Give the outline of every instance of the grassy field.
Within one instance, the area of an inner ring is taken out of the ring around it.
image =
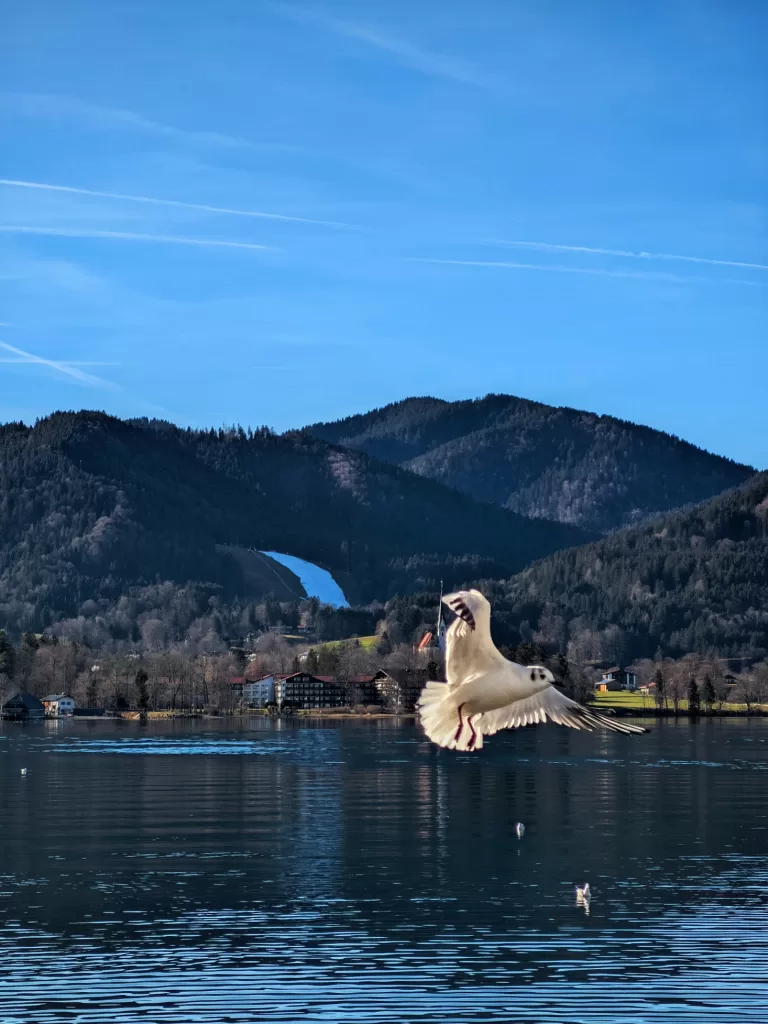
[[[646,709],[650,710],[655,708],[655,701],[653,696],[621,691],[595,692],[593,704],[596,708],[611,708],[631,710],[636,709]],[[731,712],[745,712],[747,707],[743,704],[733,703],[724,703],[722,711]],[[679,705],[679,711],[688,713],[688,700],[680,700]],[[767,710],[765,705],[753,705],[753,710]],[[668,710],[672,710],[672,703],[668,700]],[[706,709],[702,706],[701,710],[703,714]]]
[[[602,692],[595,692],[593,703],[597,706],[631,709],[638,708],[654,708],[654,699],[650,696],[624,691]]]
[[[353,647],[356,641],[361,647],[367,649],[375,647],[380,638],[377,635],[370,636],[345,639],[346,640],[329,641],[324,644],[314,645],[318,647],[338,648],[345,645]]]

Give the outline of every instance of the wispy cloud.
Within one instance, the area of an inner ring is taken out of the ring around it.
[[[69,367],[96,366],[102,367],[105,366],[121,366],[121,363],[108,361],[72,360],[61,361],[61,365]],[[24,357],[0,357],[0,364],[25,364],[36,361],[30,359],[28,355]]]
[[[495,88],[497,84],[481,71],[462,59],[442,54],[420,46],[400,37],[394,36],[376,27],[354,23],[324,15],[309,7],[280,3],[271,3],[268,8],[274,13],[300,23],[315,23],[341,36],[354,39],[393,56],[404,66],[429,76],[444,78],[483,88]]]
[[[524,249],[531,249],[541,251],[604,255],[650,261],[678,261],[709,265],[733,267],[768,271],[768,265],[748,262],[676,254],[622,250],[529,241],[486,239],[483,244],[496,245]]]
[[[18,225],[0,225],[0,232],[4,233],[87,238],[124,240],[155,243],[161,243],[208,247],[218,247],[259,251],[279,251],[272,247],[259,244],[222,240],[204,239],[176,236],[119,231],[45,227]]]
[[[260,211],[248,210],[141,195],[110,192],[79,187],[12,179],[0,178],[0,185],[4,186],[71,194],[192,210],[214,214],[292,222],[342,229],[358,229],[356,225]]]
[[[94,375],[82,371],[75,362],[53,360],[34,354],[0,340],[0,348],[12,354],[19,362],[40,365],[84,384],[102,387],[116,387],[112,383]],[[7,361],[17,361],[15,360],[3,360]]]
[[[100,359],[63,359],[60,366],[67,367],[118,367],[123,365],[118,362],[105,362]],[[19,357],[6,358],[0,355],[0,362],[31,362],[29,356]]]
[[[539,271],[550,273],[560,273],[661,281],[683,284],[695,282],[711,283],[724,283],[763,287],[762,282],[728,278],[716,278],[678,275],[660,272],[646,271],[627,271],[553,265],[532,264],[521,262],[456,260],[412,257],[406,261],[431,264]]]
[[[15,93],[2,93],[3,105],[21,116],[51,118],[73,118],[101,129],[109,128],[130,129],[170,139],[177,142],[208,147],[231,148],[253,148],[259,145],[241,137],[210,131],[187,130],[155,121],[133,111],[90,103],[71,96],[53,94]],[[289,149],[293,147],[273,146],[266,144],[269,148]]]

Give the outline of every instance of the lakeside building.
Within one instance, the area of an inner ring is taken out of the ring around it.
[[[416,670],[381,670],[374,675],[373,679],[379,698],[377,702],[390,710],[398,712],[410,712],[415,709],[416,703],[428,677],[428,673],[426,669]]]
[[[246,671],[242,693],[243,701],[253,706],[264,707],[275,701],[275,675],[271,674],[250,680]]]
[[[244,705],[252,707],[264,707],[275,704],[279,709],[317,709],[356,706],[380,707],[397,712],[412,712],[428,676],[427,669],[395,671],[382,670],[370,675],[355,676],[344,679],[331,676],[323,676],[303,671],[281,674],[269,674],[250,680],[248,675],[232,678],[231,686]]]
[[[41,699],[47,716],[52,717],[69,716],[74,714],[75,706],[75,700],[70,696],[63,693],[58,695],[49,695]]]
[[[604,670],[601,678],[596,687],[599,692],[614,691],[624,691],[635,692],[638,687],[636,672],[632,669],[621,668],[618,666],[613,666]]]
[[[23,721],[32,720],[42,720],[45,716],[45,706],[35,695],[25,692],[19,692],[9,699],[2,707],[2,717],[7,720]]]
[[[346,687],[338,680],[329,676],[319,676],[301,671],[282,677],[275,677],[274,698],[278,708],[315,709],[344,707],[347,703]]]

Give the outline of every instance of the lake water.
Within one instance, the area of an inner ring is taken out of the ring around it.
[[[293,723],[256,719],[238,722],[117,723],[68,721],[0,728],[0,1021],[4,1024],[304,1022],[501,1022],[646,1024],[652,1022],[725,1024],[768,1021],[768,720],[664,723],[641,737],[577,733],[551,725],[499,734],[476,756],[431,748],[413,722],[376,721]],[[575,902],[573,884],[589,880],[593,893],[589,914]]]

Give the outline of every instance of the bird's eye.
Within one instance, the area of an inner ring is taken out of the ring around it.
[[[530,677],[531,681],[535,681],[536,679],[536,674],[534,670],[532,670],[530,674]]]

